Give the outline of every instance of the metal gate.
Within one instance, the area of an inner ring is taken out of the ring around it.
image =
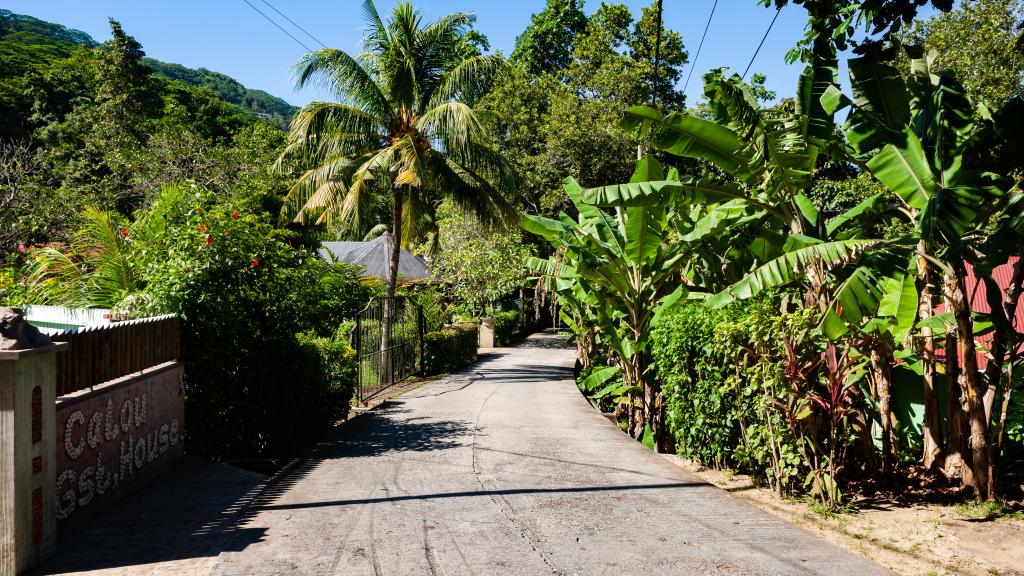
[[[422,312],[420,307],[402,297],[390,298],[381,297],[372,299],[368,306],[357,315],[353,341],[357,354],[357,365],[358,398],[361,403],[391,385],[404,380],[422,368],[423,336]]]

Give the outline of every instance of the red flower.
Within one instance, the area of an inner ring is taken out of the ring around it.
[[[208,228],[205,224],[200,224],[199,229],[200,232],[203,233],[207,232]]]
[[[120,227],[119,230],[120,234],[123,238],[127,238],[129,234],[128,230],[124,227]]]
[[[234,219],[238,219],[240,215],[238,211],[234,211],[231,215],[231,218]]]
[[[253,258],[251,261],[251,267],[254,267],[258,265],[259,263],[259,259],[257,258]]]
[[[27,248],[25,244],[19,244],[17,248],[17,250],[19,253],[23,253],[27,251]]]
[[[225,235],[231,235],[232,233],[233,232],[229,229],[225,231]]]
[[[208,235],[205,238],[205,243],[208,245],[213,243],[214,242],[214,238],[212,236]]]

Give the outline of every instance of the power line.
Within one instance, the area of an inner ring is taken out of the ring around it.
[[[247,0],[242,0],[248,5],[268,21],[301,46],[308,52],[313,52],[313,50],[311,49],[281,26],[275,21],[262,12]]]
[[[697,51],[691,64],[687,79],[684,85],[683,93],[685,94],[687,88],[701,51],[701,49],[707,33],[717,5],[718,0],[715,0],[711,11],[703,34],[698,46]]]
[[[324,48],[328,47],[322,42],[282,12],[266,0],[260,0],[265,4],[273,10],[278,14],[284,18],[290,23],[297,28],[307,35],[311,39],[319,44]]]
[[[777,11],[765,33],[757,47],[746,68],[740,79],[745,79],[748,72],[765,41],[779,15],[781,12],[781,8],[778,8]]]

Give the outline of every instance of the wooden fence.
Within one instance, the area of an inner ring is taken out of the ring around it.
[[[70,346],[67,351],[57,354],[57,395],[61,396],[92,387],[163,363],[180,359],[181,342],[180,317],[168,315],[114,323],[107,325],[82,328],[74,332],[66,332],[50,337],[54,342],[68,342]]]

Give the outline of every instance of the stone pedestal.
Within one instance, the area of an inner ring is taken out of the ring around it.
[[[483,349],[493,348],[495,344],[495,318],[482,318],[481,320],[479,332],[479,347]]]
[[[68,345],[58,343],[25,350],[0,350],[0,576],[20,574],[52,554],[56,548],[57,520],[55,510],[56,434],[55,425],[56,353]]]

